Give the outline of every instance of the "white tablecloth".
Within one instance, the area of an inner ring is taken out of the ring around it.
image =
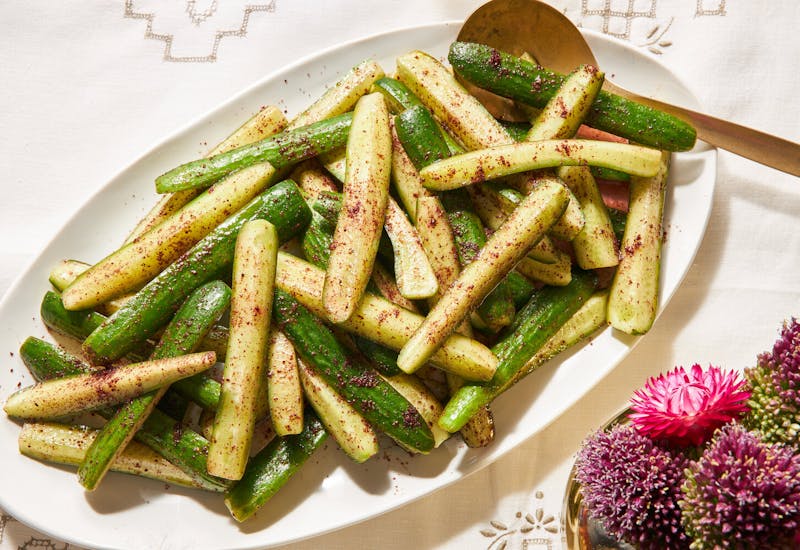
[[[215,106],[264,75],[296,59],[345,40],[422,23],[462,19],[482,2],[471,0],[428,1],[276,0],[252,3],[230,1],[118,0],[60,3],[34,0],[5,4],[0,22],[0,63],[2,78],[0,132],[2,207],[0,223],[0,296],[76,209],[118,171],[167,134]],[[800,314],[800,180],[721,151],[717,189],[707,235],[685,281],[642,344],[578,404],[542,432],[484,470],[415,503],[370,521],[295,545],[299,548],[502,548],[558,548],[562,538],[560,519],[564,486],[573,454],[584,436],[625,404],[629,394],[649,376],[678,364],[717,364],[737,369],[752,364],[756,354],[770,346],[783,319]],[[690,84],[708,112],[800,142],[800,74],[798,68],[800,4],[793,0],[730,2],[718,0],[553,0],[575,23],[616,36],[659,58]],[[0,520],[0,548],[65,547],[63,543],[32,531],[5,513]]]

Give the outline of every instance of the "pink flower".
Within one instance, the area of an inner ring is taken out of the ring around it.
[[[708,440],[716,429],[737,418],[748,409],[746,402],[751,393],[743,389],[745,382],[736,371],[726,371],[712,365],[705,371],[696,363],[687,374],[683,367],[676,367],[673,371],[649,379],[644,387],[636,391],[631,399],[632,412],[629,416],[633,424],[640,433],[656,440],[663,439],[672,444],[683,447],[692,445],[697,446]]]

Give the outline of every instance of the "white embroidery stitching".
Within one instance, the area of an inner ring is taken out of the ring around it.
[[[217,0],[213,0],[207,9],[198,13],[195,8],[196,4],[196,0],[187,0],[186,12],[189,16],[193,24],[197,26],[204,22],[216,12],[218,5]]]
[[[145,32],[145,38],[164,41],[165,45],[163,56],[163,61],[174,62],[203,62],[212,63],[217,61],[218,48],[222,39],[229,36],[238,37],[245,37],[251,14],[255,12],[274,12],[276,8],[276,0],[272,0],[267,4],[248,5],[244,8],[241,24],[237,29],[216,31],[210,53],[204,56],[181,56],[173,55],[172,51],[174,35],[170,34],[158,34],[153,31],[153,22],[157,14],[138,12],[133,8],[134,0],[126,0],[124,18],[145,20],[147,24]],[[216,10],[216,2],[212,2],[212,7],[199,14],[194,13],[194,2],[188,2],[187,7],[187,12],[194,23],[199,24],[214,15],[212,10]]]

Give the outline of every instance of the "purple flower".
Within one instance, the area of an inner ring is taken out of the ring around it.
[[[751,394],[742,389],[746,382],[734,371],[725,371],[712,365],[705,371],[695,363],[687,373],[683,367],[677,367],[672,371],[649,379],[643,388],[635,392],[631,400],[631,408],[634,412],[629,417],[639,432],[654,439],[663,439],[674,445],[683,447],[700,445],[711,437],[717,428],[739,417],[747,408],[745,402]]]
[[[694,539],[691,548],[701,550],[708,548],[795,548],[795,536],[800,524],[800,455],[795,455],[790,447],[764,442],[758,434],[748,431],[740,424],[731,424],[718,431],[701,457],[690,465],[683,488],[684,497],[680,502],[683,524],[687,533]]]
[[[619,424],[607,431],[599,431],[587,438],[579,452],[576,463],[576,479],[581,485],[582,496],[590,516],[600,521],[610,535],[642,548],[686,548],[689,541],[682,527],[678,500],[681,495],[680,488],[684,480],[684,470],[690,461],[683,454],[659,445],[651,439],[638,433],[631,424]]]
[[[780,336],[775,343],[771,352],[760,354],[756,366],[744,372],[752,394],[748,402],[752,412],[744,418],[743,422],[748,428],[759,431],[767,442],[780,442],[793,445],[798,449],[798,434],[800,434],[800,325],[795,318],[790,323],[784,326]]]

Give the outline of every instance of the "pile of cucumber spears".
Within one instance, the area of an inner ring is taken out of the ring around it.
[[[21,344],[21,357],[38,383],[10,395],[3,408],[10,417],[24,421],[19,440],[20,452],[37,459],[77,465],[79,483],[92,491],[111,469],[222,493],[233,517],[242,522],[273,496],[330,435],[350,458],[361,463],[377,453],[381,432],[412,453],[428,453],[457,431],[469,447],[489,445],[495,433],[489,402],[544,362],[608,325],[632,335],[647,332],[656,314],[664,197],[669,152],[691,149],[695,130],[673,117],[601,91],[603,73],[585,65],[565,77],[479,44],[453,43],[448,60],[459,76],[526,106],[531,124],[508,125],[493,118],[438,60],[417,50],[400,56],[392,79],[373,61],[361,62],[290,123],[276,107],[264,108],[204,158],[184,164],[156,178],[161,198],[121,247],[94,265],[65,260],[53,269],[40,317],[50,330],[82,342],[81,357],[33,336]],[[628,189],[627,213],[607,208],[598,189],[598,178]],[[87,416],[104,418],[99,429],[84,426]]]

